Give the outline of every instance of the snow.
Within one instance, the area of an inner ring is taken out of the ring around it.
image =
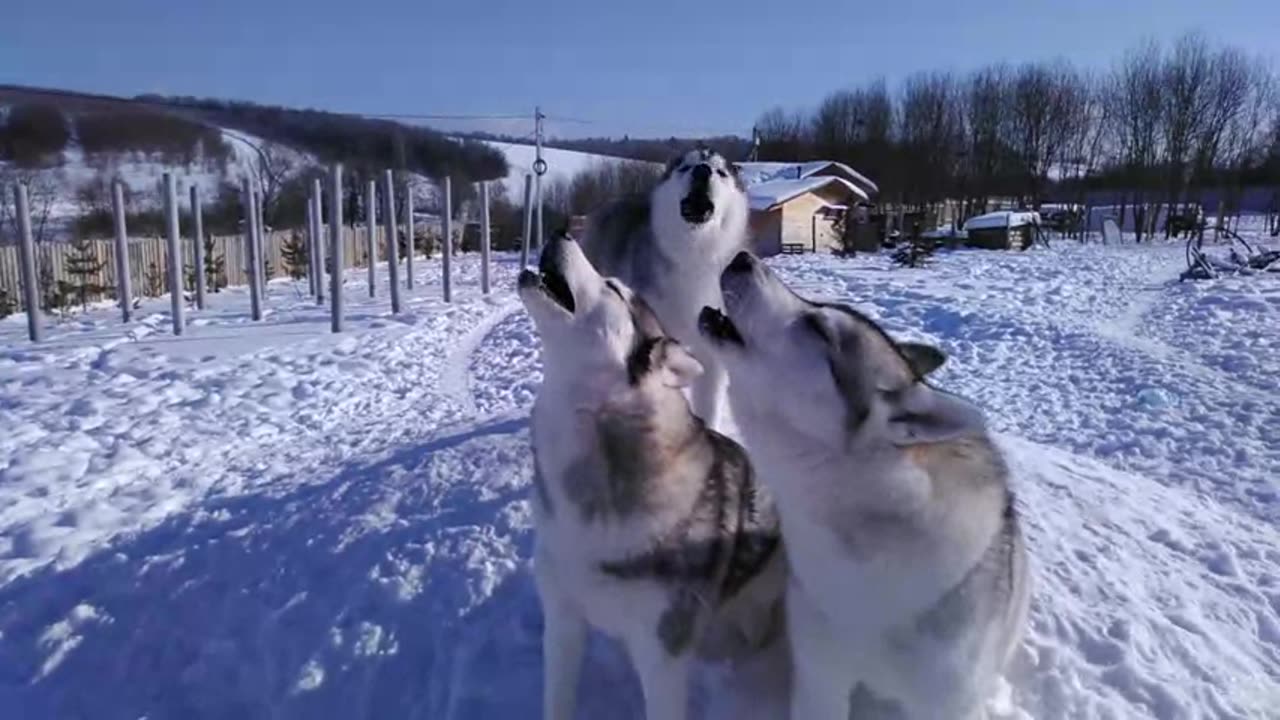
[[[744,184],[749,185],[788,179],[797,180],[811,177],[820,172],[829,175],[833,172],[844,175],[845,180],[854,184],[858,189],[858,193],[865,198],[870,194],[879,192],[878,186],[871,180],[844,163],[833,161],[810,161],[798,163],[776,162],[740,162],[736,164]]]
[[[6,717],[536,718],[541,684],[540,614],[530,575],[528,411],[540,377],[535,335],[512,290],[516,260],[498,255],[493,296],[479,294],[476,256],[455,257],[454,304],[441,303],[438,260],[416,262],[421,278],[400,316],[390,316],[384,284],[370,301],[361,268],[346,276],[349,332],[329,334],[326,315],[290,280],[270,283],[265,321],[250,323],[243,290],[225,290],[175,339],[167,328],[166,298],[147,300],[129,329],[108,305],[59,321],[39,347],[26,342],[21,315],[0,320],[0,645],[0,703]],[[781,256],[768,261],[805,294],[851,302],[899,336],[938,343],[951,356],[936,382],[984,405],[1013,472],[1036,577],[1030,633],[1008,674],[1011,694],[1003,718],[1271,718],[1280,704],[1280,443],[1280,276],[1266,274],[1181,284],[1182,245],[1085,245],[1060,241],[1024,252],[940,251],[927,269],[895,269],[886,256]],[[583,678],[581,717],[642,718],[639,687],[614,642],[595,637]],[[707,667],[699,673],[700,700],[714,706],[721,672]]]
[[[816,176],[797,180],[773,180],[755,184],[748,184],[746,188],[751,209],[756,210],[767,210],[805,193],[816,191],[829,185],[837,185],[851,195],[862,200],[867,200],[868,196],[857,186],[842,178],[831,176]]]
[[[996,211],[969,218],[962,227],[965,231],[1011,227],[1020,227],[1026,225],[1040,225],[1040,214],[1034,211]]]

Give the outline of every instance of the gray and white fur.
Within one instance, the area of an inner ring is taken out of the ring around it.
[[[1027,558],[1005,462],[986,431],[981,412],[966,401],[932,387],[923,379],[946,360],[936,347],[894,341],[871,320],[846,306],[811,302],[793,293],[759,259],[741,252],[721,275],[725,310],[703,309],[700,326],[730,373],[729,401],[753,462],[778,501],[791,569],[786,598],[788,632],[795,672],[791,717],[815,720],[878,717],[961,720],[982,717],[998,679],[1024,632],[1029,602]]]
[[[588,626],[621,640],[641,680],[648,718],[675,720],[685,717],[692,660],[698,657],[748,664],[773,654],[786,669],[781,603],[786,574],[777,514],[767,494],[760,492],[744,450],[694,417],[681,390],[702,371],[698,362],[670,336],[644,301],[621,282],[597,274],[575,242],[560,237],[545,247],[538,272],[527,270],[519,278],[519,294],[541,338],[544,377],[531,415],[535,466],[535,575],[544,613],[545,719],[568,720],[573,717],[576,688]],[[751,703],[760,718],[784,715],[788,700],[785,690]]]
[[[622,197],[591,216],[581,243],[588,259],[603,275],[617,277],[647,302],[670,335],[692,350],[706,370],[692,388],[693,411],[712,427],[719,427],[725,382],[723,370],[705,350],[697,326],[698,311],[705,305],[721,307],[717,276],[735,253],[746,247],[749,207],[747,196],[733,164],[709,149],[694,149],[671,160],[657,186],[646,196]]]

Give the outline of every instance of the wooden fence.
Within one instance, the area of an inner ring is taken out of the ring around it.
[[[36,244],[37,270],[43,295],[62,281],[78,287],[83,282],[104,288],[103,292],[89,294],[90,301],[113,297],[117,286],[114,241],[109,239],[90,240],[88,245],[101,268],[99,272],[80,278],[68,272],[68,260],[80,254],[74,244],[62,242]],[[163,236],[129,239],[129,264],[134,294],[138,296],[155,296],[167,293],[167,246]],[[221,258],[222,271],[215,282],[210,277],[209,288],[248,285],[247,250],[244,236],[212,236],[212,250],[205,254],[210,258]],[[303,242],[302,230],[279,230],[264,234],[264,263],[274,278],[288,276],[284,250],[291,237],[296,235],[299,243]],[[19,297],[19,254],[17,245],[1,245],[0,250],[0,293],[15,302]],[[367,266],[367,232],[364,227],[343,227],[344,263],[348,268]],[[182,254],[187,268],[183,282],[186,288],[192,291],[192,261],[194,254],[191,238],[184,237]],[[385,229],[376,228],[376,242],[385,243]],[[379,244],[378,257],[385,257],[385,247]],[[306,274],[305,260],[297,271]],[[321,235],[327,241],[328,232],[326,224]],[[404,226],[399,230],[403,237]]]

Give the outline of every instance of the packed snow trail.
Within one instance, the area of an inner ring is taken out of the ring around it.
[[[324,316],[284,282],[271,284],[271,317],[256,327],[243,319],[244,297],[225,293],[182,340],[168,337],[157,301],[150,334],[125,340],[111,310],[95,310],[56,328],[46,348],[20,341],[21,319],[0,322],[0,420],[15,430],[0,439],[0,706],[17,718],[531,718],[540,704],[540,614],[527,566],[531,546],[527,414],[540,378],[536,338],[513,296],[514,261],[501,258],[492,299],[478,295],[474,257],[463,255],[454,305],[439,304],[436,262],[400,317],[363,298],[362,272],[347,276],[352,332],[331,337]],[[1172,285],[1181,248],[1064,247],[1025,253],[966,252],[943,255],[931,269],[891,271],[883,258],[798,257],[771,261],[787,279],[811,293],[846,299],[881,319],[893,333],[936,341],[952,356],[938,382],[985,405],[1009,455],[1037,576],[1030,634],[1011,671],[1014,717],[1275,717],[1280,703],[1280,545],[1276,541],[1276,422],[1280,417],[1280,321],[1280,281],[1259,278]],[[614,644],[595,637],[583,681],[581,717],[643,717],[638,685]],[[699,683],[714,702],[716,673],[705,671]]]

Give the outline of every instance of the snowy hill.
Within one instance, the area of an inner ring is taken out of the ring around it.
[[[577,174],[603,163],[615,163],[640,162],[623,158],[552,148],[543,148],[543,155],[548,167],[543,179],[544,186],[559,181],[569,181]],[[506,158],[508,165],[508,174],[503,182],[509,200],[518,204],[522,202],[524,178],[525,174],[533,172],[533,164],[536,158],[536,149],[534,145],[526,145],[495,141],[484,141],[489,145],[501,151]]]
[[[176,339],[166,331],[165,298],[146,301],[138,323],[123,328],[109,307],[58,324],[41,347],[27,344],[20,315],[0,321],[0,595],[0,706],[13,718],[255,717],[480,719],[536,717],[540,690],[540,613],[527,567],[530,551],[528,412],[541,373],[533,330],[512,292],[516,261],[499,257],[493,297],[478,294],[476,257],[458,258],[452,305],[440,303],[438,261],[423,261],[425,277],[399,316],[390,316],[384,294],[368,299],[362,269],[346,277],[351,331],[331,336],[325,315],[288,281],[271,282],[266,320],[251,324],[242,291],[225,291]],[[1266,718],[1280,708],[1280,499],[1275,482],[1280,475],[1280,277],[1270,275],[1178,284],[1182,247],[1055,244],[1053,250],[943,253],[929,269],[893,269],[884,257],[790,256],[769,261],[789,281],[809,294],[851,301],[898,335],[935,341],[952,356],[937,383],[983,403],[1008,455],[1029,540],[1036,585],[1030,634],[1008,677],[1013,691],[1002,718]],[[639,689],[613,643],[596,637],[583,682],[582,718],[641,718]],[[720,673],[710,667],[701,673],[702,700],[714,711]]]

